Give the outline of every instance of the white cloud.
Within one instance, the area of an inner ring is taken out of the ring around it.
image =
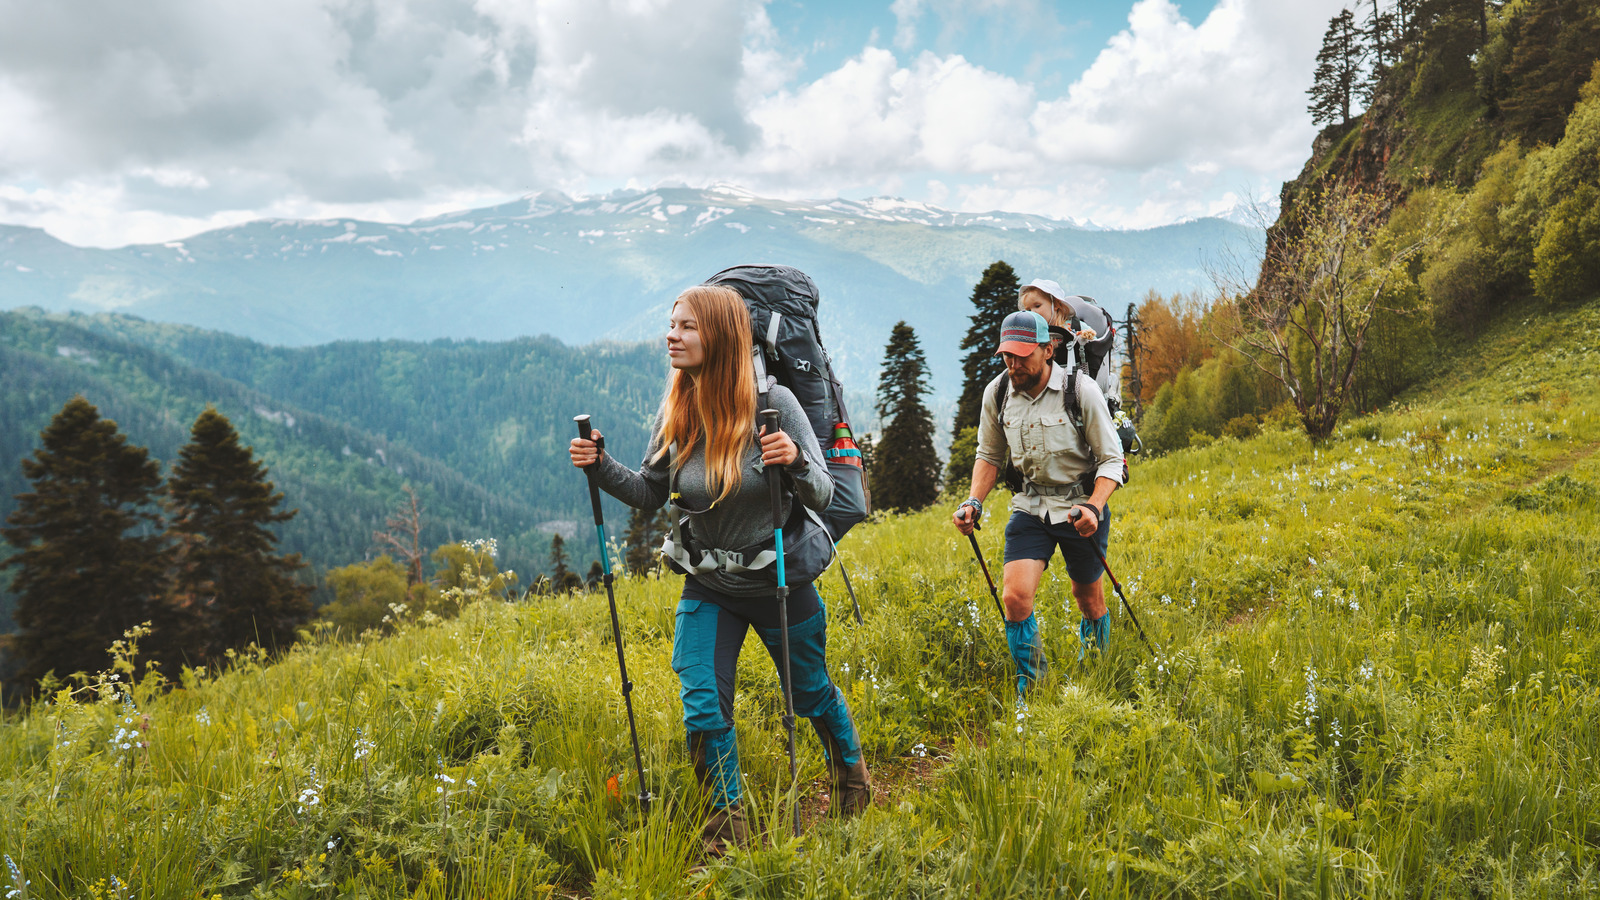
[[[1304,92],[1325,16],[1309,10],[1337,3],[1295,4],[1302,12],[1289,22],[1270,0],[1223,0],[1198,27],[1184,20],[1171,0],[1139,0],[1130,11],[1129,28],[1117,34],[1063,99],[1041,103],[1032,120],[1047,155],[1061,162],[1136,169],[1174,161],[1275,170],[1304,157],[1310,133]]]
[[[909,50],[915,45],[917,36],[917,21],[923,12],[924,0],[893,0],[890,9],[896,20],[895,46],[902,50]]]
[[[284,0],[215,4],[197,0],[102,3],[92,24],[62,5],[0,0],[0,95],[0,220],[40,225],[73,242],[110,243],[164,238],[262,215],[362,215],[394,220],[551,187],[574,193],[674,179],[697,185],[729,180],[770,196],[818,196],[925,185],[923,197],[966,208],[1008,208],[1136,226],[1209,212],[1228,191],[1270,195],[1304,158],[1312,133],[1303,93],[1322,28],[1338,1],[1224,0],[1199,24],[1186,22],[1170,0],[1137,0],[1127,23],[1072,86],[1044,97],[1034,82],[988,70],[955,51],[906,54],[920,28],[941,27],[944,44],[988,14],[1060,28],[1052,8],[1035,0],[893,0],[898,55],[870,38],[860,53],[810,82],[797,82],[802,58],[782,44],[760,0]]]

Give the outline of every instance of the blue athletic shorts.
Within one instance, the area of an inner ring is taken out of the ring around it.
[[[1033,515],[1014,510],[1006,526],[1004,561],[1008,563],[1017,560],[1043,560],[1047,565],[1059,546],[1071,581],[1082,584],[1092,584],[1102,577],[1103,567],[1090,544],[1090,539],[1081,537],[1070,522],[1048,524]],[[1103,557],[1108,546],[1111,515],[1111,510],[1107,507],[1093,539]]]

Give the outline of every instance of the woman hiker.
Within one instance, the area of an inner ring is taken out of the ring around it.
[[[766,403],[778,411],[780,430],[770,434],[757,426],[757,391],[749,313],[739,294],[730,288],[701,285],[680,294],[670,313],[667,347],[671,373],[641,469],[633,471],[585,439],[571,441],[571,462],[580,469],[596,464],[600,488],[633,508],[656,509],[670,499],[683,518],[662,548],[674,570],[687,573],[675,621],[672,664],[680,679],[684,721],[696,777],[709,797],[711,812],[702,831],[706,852],[717,855],[748,837],[733,719],[736,666],[747,630],[753,626],[778,666],[780,639],[773,554],[773,516],[764,465],[783,465],[785,544],[790,589],[787,606],[793,698],[796,714],[809,718],[823,745],[831,779],[831,815],[853,815],[871,804],[871,784],[849,708],[826,669],[826,607],[809,579],[798,582],[794,547],[818,546],[807,528],[822,528],[794,504],[819,512],[827,507],[834,488],[809,422],[795,396],[781,385],[769,384]]]

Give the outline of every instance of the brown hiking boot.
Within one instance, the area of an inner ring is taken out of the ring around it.
[[[702,829],[702,848],[705,855],[711,858],[718,858],[727,854],[731,849],[747,847],[749,842],[748,824],[740,802],[711,812]]]
[[[836,765],[830,762],[831,793],[829,815],[833,817],[850,817],[860,813],[872,805],[873,797],[872,782],[864,758],[851,766]]]
[[[866,765],[864,755],[853,765],[846,766],[842,761],[844,756],[843,750],[835,739],[830,736],[825,738],[827,763],[830,777],[830,797],[829,816],[834,817],[849,817],[858,814],[873,804],[872,781]]]

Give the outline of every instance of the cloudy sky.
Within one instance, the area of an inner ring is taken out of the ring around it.
[[[890,194],[963,210],[1007,209],[1137,228],[1222,211],[1246,199],[1270,197],[1303,164],[1314,133],[1304,99],[1321,33],[1345,0],[839,0],[99,0],[0,1],[0,222],[38,226],[73,243],[104,246],[171,239],[252,218],[353,216],[395,222],[549,189],[583,195],[668,182],[737,184],[765,196],[801,198]]]

